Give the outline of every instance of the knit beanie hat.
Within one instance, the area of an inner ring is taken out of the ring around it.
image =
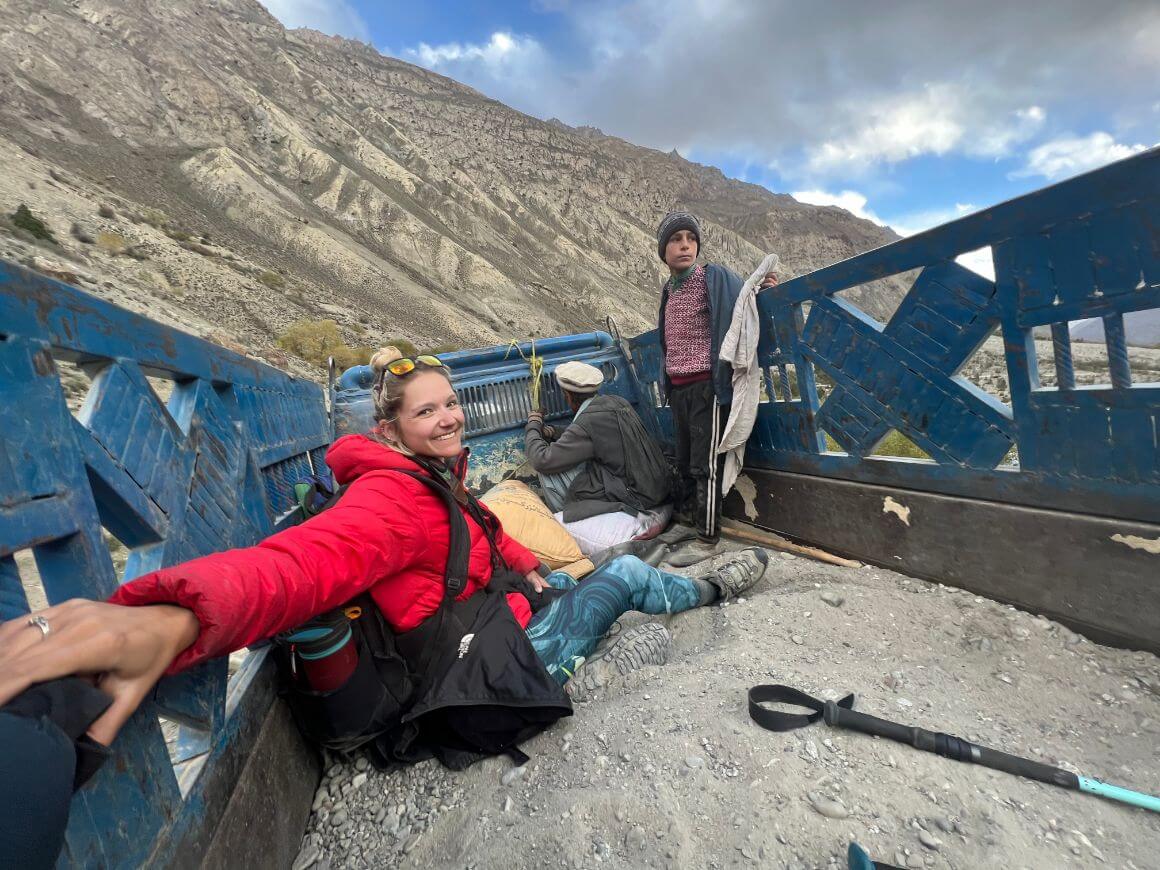
[[[665,260],[665,249],[671,236],[681,230],[688,230],[692,232],[698,241],[698,254],[701,242],[701,227],[696,217],[688,212],[676,211],[667,214],[660,223],[657,233],[658,249],[658,254],[661,260]]]

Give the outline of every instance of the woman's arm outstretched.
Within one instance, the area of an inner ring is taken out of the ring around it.
[[[160,677],[270,637],[344,602],[412,563],[427,548],[427,530],[398,504],[406,503],[398,476],[386,472],[363,475],[336,506],[309,521],[268,538],[256,546],[215,554],[147,574],[120,587],[107,604],[76,598],[37,613],[49,627],[47,632],[23,617],[0,625],[0,705],[34,684],[70,674],[92,675],[115,702],[89,731],[95,740],[108,744]]]

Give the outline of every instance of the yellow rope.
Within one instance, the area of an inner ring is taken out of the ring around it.
[[[535,340],[531,340],[531,350],[530,355],[525,355],[516,340],[511,340],[503,358],[507,359],[513,348],[528,365],[531,378],[529,389],[532,410],[542,409],[540,404],[541,386],[541,378],[543,366],[543,358],[536,353]]]

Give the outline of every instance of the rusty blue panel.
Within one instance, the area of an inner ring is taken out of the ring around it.
[[[1095,287],[1099,293],[1108,296],[1134,292],[1140,283],[1143,269],[1139,250],[1151,241],[1142,235],[1149,230],[1141,219],[1143,215],[1139,209],[1131,207],[1114,211],[1104,216],[1093,225],[1091,233],[1092,259]]]
[[[854,458],[867,455],[890,428],[899,429],[938,460],[943,487],[972,466],[986,468],[1000,461],[1017,445],[1021,465],[995,479],[1002,493],[1031,491],[1012,484],[1021,475],[1058,502],[1073,504],[1067,489],[1098,493],[1099,510],[1117,515],[1160,511],[1160,492],[1149,490],[1158,462],[1153,424],[1160,414],[1160,401],[1148,387],[1131,383],[1122,314],[1160,306],[1160,281],[1156,280],[1160,249],[1160,149],[1142,155],[787,282],[760,295],[758,308],[769,315],[778,345],[797,340],[806,359],[798,375],[819,364],[836,385],[812,420],[817,429],[828,431],[851,456],[840,465],[818,458],[841,476],[857,470]],[[1112,387],[1104,389],[1041,390],[1031,327],[1051,326],[1067,356],[1067,322],[1092,317],[1104,318]],[[867,281],[916,268],[922,269],[908,294],[883,330],[836,294]],[[1003,337],[1012,400],[1010,408],[956,374],[989,335],[998,329]],[[986,245],[992,248],[997,280],[992,282],[953,263],[952,256]],[[782,333],[777,313],[807,301],[812,311],[800,337]],[[1134,507],[1124,508],[1108,499],[1105,483],[1131,489]],[[782,449],[761,455],[781,468],[794,465]],[[761,417],[787,414],[776,403],[758,410]],[[767,431],[780,431],[776,420]]]
[[[105,598],[117,587],[102,525],[131,548],[126,577],[195,555],[253,543],[273,528],[273,502],[286,503],[289,492],[267,499],[260,456],[279,456],[284,462],[320,456],[331,436],[319,388],[6,263],[0,263],[0,399],[10,411],[0,432],[0,617],[10,618],[28,608],[11,552],[29,547],[50,603],[73,597]],[[212,826],[223,807],[207,807],[192,779],[188,800],[182,799],[156,719],[157,714],[206,727],[205,745],[215,753],[231,752],[230,735],[243,733],[225,718],[226,677],[224,659],[163,683],[116,740],[117,759],[75,797],[62,863],[80,866],[144,866],[172,830]],[[69,413],[53,358],[84,361],[97,375],[76,418]],[[164,409],[144,377],[148,374],[176,380],[170,410]],[[233,399],[235,389],[255,398],[241,405]]]
[[[1155,202],[1156,191],[1160,189],[1160,149],[1153,148],[1134,157],[948,223],[783,283],[774,292],[782,302],[801,302],[827,296],[885,277],[928,266],[983,247],[999,245],[1015,237],[1033,236],[1065,222],[1098,215],[1129,205]],[[1040,260],[1035,255],[1033,266]]]
[[[942,356],[935,365],[896,340],[893,333],[911,324],[926,306],[914,302],[881,333],[864,319],[852,315],[852,306],[842,300],[822,299],[814,303],[811,319],[819,332],[841,334],[845,329],[851,336],[844,349],[827,343],[833,350],[832,358],[810,351],[840,387],[822,407],[817,416],[818,425],[831,432],[844,448],[859,455],[869,454],[890,428],[897,428],[937,459],[950,462],[997,464],[1010,449],[1008,410],[946,373],[958,367],[962,360]],[[945,320],[938,326],[944,333],[953,334],[955,325]],[[839,328],[826,328],[821,321],[842,321]],[[850,419],[858,419],[863,430],[858,437]],[[919,287],[922,294],[930,294],[930,284]],[[858,407],[867,408],[870,414],[859,413]],[[850,395],[857,400],[857,406],[851,405]]]

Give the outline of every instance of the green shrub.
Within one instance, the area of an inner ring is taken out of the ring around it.
[[[435,355],[454,352],[463,349],[459,346],[452,343],[445,343],[435,345],[425,350],[420,353]]]
[[[258,281],[268,287],[275,290],[282,289],[285,285],[285,279],[279,273],[269,270],[265,270],[257,278]]]
[[[11,216],[11,221],[14,226],[27,232],[36,238],[56,244],[56,240],[44,222],[34,216],[25,204],[20,204]]]
[[[130,248],[130,243],[125,237],[118,233],[106,231],[101,231],[96,238],[96,244],[98,248],[104,252],[114,256],[123,254]]]
[[[903,457],[919,459],[931,459],[929,455],[898,430],[892,430],[875,448],[873,455]]]
[[[879,443],[869,455],[878,456],[889,456],[919,459],[930,459],[931,457],[898,430],[891,430]],[[844,448],[839,445],[829,434],[824,432],[827,452],[845,452]]]
[[[165,213],[159,210],[151,208],[147,208],[136,216],[138,221],[158,229],[163,229],[168,222],[168,218]]]
[[[293,324],[276,342],[282,349],[294,354],[306,361],[322,368],[326,367],[328,358],[333,357],[337,367],[341,370],[368,362],[372,351],[371,347],[361,346],[352,347],[345,344],[340,333],[337,322],[333,320],[306,320]]]

